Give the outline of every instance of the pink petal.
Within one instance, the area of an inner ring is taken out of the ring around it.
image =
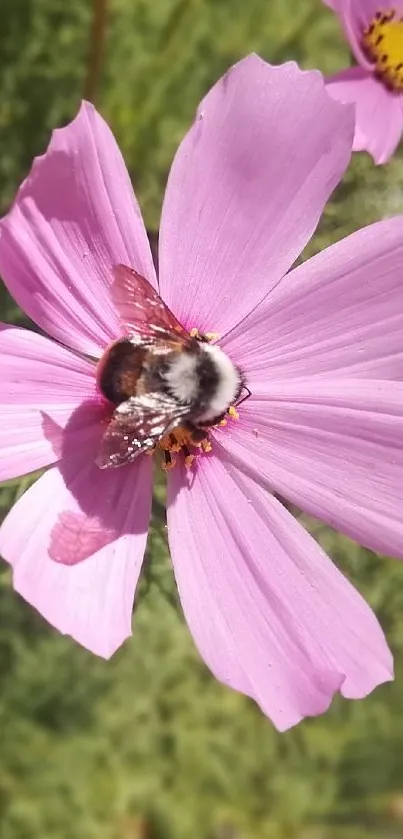
[[[12,209],[0,224],[0,272],[11,293],[18,303],[37,324],[63,344],[97,357],[104,347],[123,331],[109,294],[113,265],[121,262],[135,268],[155,284],[155,277],[150,250],[144,226],[123,160],[111,131],[92,105],[84,102],[76,119],[66,127],[55,131],[45,155],[36,159],[30,174],[20,189]]]
[[[324,205],[349,162],[354,117],[349,109],[335,108],[325,93],[319,73],[302,72],[292,63],[273,68],[253,54],[227,72],[201,103],[195,122],[179,148],[170,173],[163,209],[160,238],[160,288],[162,297],[184,326],[223,333],[245,316],[275,285],[297,257],[313,233]]]
[[[354,139],[354,151],[367,150],[371,155],[375,163],[380,164],[386,163],[391,157],[400,141],[403,130],[403,96],[391,92],[372,74],[359,67],[354,67],[343,71],[327,80],[326,87],[331,96],[344,103],[354,103],[356,107],[356,127]]]
[[[361,44],[364,31],[372,21],[377,12],[388,11],[390,7],[385,2],[382,6],[381,0],[337,0],[337,7],[336,12],[339,16],[343,25],[348,40],[358,62],[365,68],[370,69],[372,65],[366,57],[362,49]],[[403,0],[394,0],[392,5],[398,16],[403,12]]]
[[[58,468],[53,468],[40,478],[19,500],[8,515],[0,530],[0,550],[2,555],[14,568],[14,588],[60,632],[69,635],[93,653],[108,658],[131,633],[131,618],[134,593],[141,567],[146,541],[150,510],[152,469],[150,459],[142,458],[133,466],[105,473],[81,464],[77,456],[75,463],[68,466],[64,475]],[[72,545],[65,545],[64,558],[57,554],[58,527],[66,539],[71,535]]]
[[[230,431],[220,435],[221,444],[259,479],[267,480],[272,489],[296,504],[302,509],[373,550],[392,556],[403,558],[403,383],[382,381],[319,377],[267,381],[240,408],[240,421],[231,425]]]
[[[366,227],[325,250],[290,272],[261,306],[237,328],[221,340],[220,344],[243,370],[250,388],[254,391],[263,383],[273,380],[308,376],[355,377],[403,381],[403,215]]]
[[[339,690],[348,698],[361,698],[373,690],[375,686],[392,678],[392,660],[379,624],[368,606],[312,539],[277,500],[236,469],[232,461],[221,457],[202,458],[191,487],[186,486],[178,468],[174,470],[170,484],[168,516],[169,538],[179,592],[185,614],[200,653],[216,677],[226,684],[253,697],[279,730],[287,729],[305,717],[323,713],[329,706],[335,692]]]
[[[95,393],[94,365],[78,357],[70,351],[40,335],[26,330],[0,325],[0,481],[6,480],[25,474],[55,462],[60,456],[63,433],[73,412],[85,401],[94,397]]]

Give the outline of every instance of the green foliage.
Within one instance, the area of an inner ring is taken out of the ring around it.
[[[396,681],[359,704],[337,699],[328,714],[279,736],[250,701],[216,683],[199,659],[181,616],[166,548],[162,488],[158,488],[145,572],[137,596],[133,639],[109,662],[100,661],[50,629],[12,590],[7,568],[0,578],[0,839],[269,839],[363,839],[367,836],[398,839],[403,831],[403,727],[400,698],[403,684],[403,567],[379,558],[312,522],[305,521],[376,610],[396,654]],[[96,96],[97,104],[112,125],[122,147],[149,228],[156,231],[169,163],[205,91],[229,65],[254,49],[272,63],[295,57],[303,66],[334,72],[350,60],[335,19],[318,0],[157,0],[110,0],[106,51]],[[3,0],[0,36],[0,191],[2,210],[7,208],[34,155],[42,153],[52,128],[73,117],[86,85],[92,8],[81,0]],[[357,155],[330,203],[307,254],[373,220],[403,211],[398,184],[402,180],[403,158],[398,156],[387,168],[376,169],[366,155]],[[0,518],[33,478],[7,483],[0,492]],[[3,290],[0,302],[2,320],[25,321]]]

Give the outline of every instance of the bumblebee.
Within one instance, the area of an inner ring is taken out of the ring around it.
[[[154,447],[160,439],[178,425],[187,427],[194,437],[203,437],[207,428],[216,424],[224,417],[229,407],[237,402],[245,385],[241,371],[220,348],[199,334],[193,335],[184,329],[147,280],[135,271],[123,265],[115,266],[112,293],[115,304],[126,327],[127,335],[113,343],[106,351],[98,364],[97,375],[98,388],[105,398],[116,407],[103,438],[96,464],[102,468],[116,467],[133,461],[142,453]]]

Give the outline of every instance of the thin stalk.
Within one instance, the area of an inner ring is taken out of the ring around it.
[[[108,8],[108,0],[93,0],[93,10],[89,46],[86,78],[84,85],[84,98],[92,102],[95,101],[98,91],[101,76],[106,44]]]

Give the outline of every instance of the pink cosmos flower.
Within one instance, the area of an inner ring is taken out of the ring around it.
[[[335,692],[359,699],[392,676],[392,659],[379,624],[369,607],[311,537],[276,498],[277,493],[373,550],[403,556],[403,218],[394,218],[362,230],[287,273],[315,230],[323,206],[349,163],[353,132],[353,110],[328,97],[319,73],[301,73],[294,63],[272,68],[254,55],[232,68],[207,95],[173,162],[163,205],[157,280],[142,218],[118,147],[105,121],[86,102],[68,127],[55,131],[45,156],[37,159],[0,231],[0,269],[8,288],[22,308],[51,338],[4,324],[0,333],[0,477],[5,480],[47,466],[45,473],[15,504],[0,530],[0,552],[14,568],[14,588],[54,626],[97,654],[108,658],[131,632],[133,597],[144,554],[152,493],[152,457],[141,455],[133,464],[102,471],[94,464],[108,410],[96,387],[96,363],[110,343],[123,334],[123,324],[110,294],[113,266],[123,262],[149,279],[184,327],[220,333],[219,346],[244,372],[252,396],[239,407],[239,418],[210,432],[211,452],[199,455],[189,471],[180,452],[177,465],[168,475],[168,532],[170,549],[182,606],[199,651],[217,679],[253,698],[281,731],[327,709]]]
[[[345,70],[327,80],[328,93],[343,102],[356,104],[356,126],[353,149],[357,151],[367,150],[378,165],[387,162],[394,153],[402,135],[403,127],[403,0],[395,0],[393,8],[379,0],[322,0],[339,16],[347,39],[359,65]]]

